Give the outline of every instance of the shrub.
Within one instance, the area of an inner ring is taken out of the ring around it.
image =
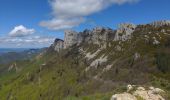
[[[159,52],[156,56],[156,63],[158,68],[161,72],[166,73],[170,71],[170,54],[162,52],[160,54]]]

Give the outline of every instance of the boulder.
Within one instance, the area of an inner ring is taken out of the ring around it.
[[[136,85],[128,85],[127,88],[127,92],[120,94],[116,94],[111,97],[111,100],[137,100],[137,98],[141,98],[143,100],[166,100],[159,94],[164,93],[166,92],[164,91],[163,90],[158,88],[150,87],[147,89],[141,86],[137,87]]]
[[[111,100],[137,100],[137,98],[131,94],[129,93],[125,93],[121,94],[116,94],[111,97]]]

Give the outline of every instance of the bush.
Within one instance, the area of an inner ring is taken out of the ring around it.
[[[160,54],[159,52],[156,56],[156,63],[158,68],[161,72],[166,73],[170,71],[170,54],[162,52]]]

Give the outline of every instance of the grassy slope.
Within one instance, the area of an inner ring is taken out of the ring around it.
[[[1,77],[0,86],[0,100],[61,100],[65,99],[66,100],[109,100],[112,94],[122,92],[126,90],[126,85],[129,84],[147,85],[151,85],[162,88],[167,91],[167,94],[170,94],[170,69],[169,64],[170,58],[169,50],[170,46],[168,44],[169,36],[162,34],[163,40],[161,40],[161,44],[156,46],[152,44],[154,40],[150,39],[150,41],[146,43],[144,38],[140,38],[141,31],[142,30],[134,32],[136,36],[129,41],[119,43],[117,42],[109,42],[113,45],[110,47],[106,47],[108,48],[103,50],[93,59],[96,59],[100,57],[104,54],[108,56],[108,62],[98,66],[98,69],[92,67],[90,71],[86,72],[84,70],[93,61],[87,61],[84,59],[84,55],[80,54],[78,47],[73,47],[72,49],[63,51],[58,54],[54,52],[49,52],[41,58],[30,62],[26,62],[21,64],[25,68],[19,73],[14,73],[3,79]],[[94,52],[99,48],[94,45],[84,45],[80,48],[84,48],[87,52]],[[112,67],[109,71],[101,73],[103,69],[106,65],[114,63]],[[134,54],[138,52],[141,56],[139,59],[134,61]],[[122,51],[118,51],[114,48],[118,45],[122,47]],[[95,75],[99,75],[101,80],[94,79]],[[152,29],[143,30],[144,33],[148,33]],[[150,34],[150,38],[156,35],[154,34]],[[42,66],[45,62],[46,66]],[[154,31],[158,31],[155,28]]]

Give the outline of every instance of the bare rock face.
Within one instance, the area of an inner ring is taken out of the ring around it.
[[[79,38],[81,38],[81,42],[92,43],[93,44],[97,44],[97,45],[106,47],[106,42],[114,39],[115,33],[115,31],[109,28],[99,27],[97,27],[91,30],[86,30],[83,32],[81,32]]]
[[[107,32],[105,35],[105,29],[101,27],[97,27],[93,29],[92,32],[93,36],[92,34],[92,42],[95,44],[100,44],[100,42],[101,41],[106,41],[107,39]],[[100,41],[99,41],[99,40],[100,40]]]
[[[120,23],[119,28],[116,33],[114,40],[117,41],[122,40],[120,41],[125,41],[129,39],[131,39],[132,34],[134,31],[136,27],[137,26],[133,24],[129,24],[125,23],[126,24],[121,24]]]
[[[103,48],[105,48],[109,45],[106,43],[110,43],[107,41],[125,41],[131,39],[135,30],[137,29],[137,25],[136,25],[129,23],[122,23],[124,24],[120,24],[118,29],[116,30],[111,29],[109,28],[101,27],[97,27],[91,30],[86,30],[82,32],[77,32],[70,30],[65,31],[64,45],[64,49],[65,49],[72,46],[76,44],[77,45],[81,45],[83,43],[95,44],[98,45]],[[157,26],[155,27],[159,26],[170,25],[170,21],[165,20],[163,21],[159,21],[151,23],[150,25]],[[58,47],[61,48],[60,45],[62,45],[62,41],[61,43],[59,43],[55,50],[59,51],[58,50]],[[159,40],[158,42],[155,38],[153,44],[159,44]]]
[[[85,30],[84,31],[79,33],[78,36],[78,44],[84,43],[85,42],[89,43],[91,41],[91,37],[92,35],[90,30],[87,29]]]
[[[166,92],[158,88],[150,87],[146,89],[146,88],[140,86],[138,87],[135,85],[128,85],[127,88],[127,92],[120,94],[116,94],[111,97],[111,100],[138,100],[139,98],[143,100],[165,100],[160,94],[164,93]]]
[[[54,43],[54,50],[59,52],[61,50],[64,48],[64,41],[60,39],[56,39]]]
[[[64,50],[64,41],[60,39],[56,38],[58,39],[55,39],[54,43],[50,46],[49,50],[56,51],[58,52],[62,50],[63,48]]]
[[[82,32],[76,33],[78,32],[72,31],[65,31],[64,47],[65,48],[67,48],[75,44],[80,45],[78,44],[85,43],[91,43],[96,44],[101,46],[102,45],[106,46],[106,41],[113,40],[115,35],[115,31],[112,30],[112,29],[100,27],[97,27],[92,30],[86,30]]]
[[[161,21],[156,21],[150,24],[151,25],[156,27],[165,26],[170,26],[170,21],[168,20],[163,20]]]
[[[78,43],[78,33],[74,31],[68,30],[66,31],[65,32],[64,45],[64,47],[65,49],[73,45]]]
[[[92,31],[92,43],[94,44],[98,44],[98,45],[102,44],[103,45],[107,45],[105,44],[108,40],[109,42],[109,39],[113,39],[114,38],[114,34],[115,35],[113,30],[109,28],[97,27],[98,28],[94,28]]]

